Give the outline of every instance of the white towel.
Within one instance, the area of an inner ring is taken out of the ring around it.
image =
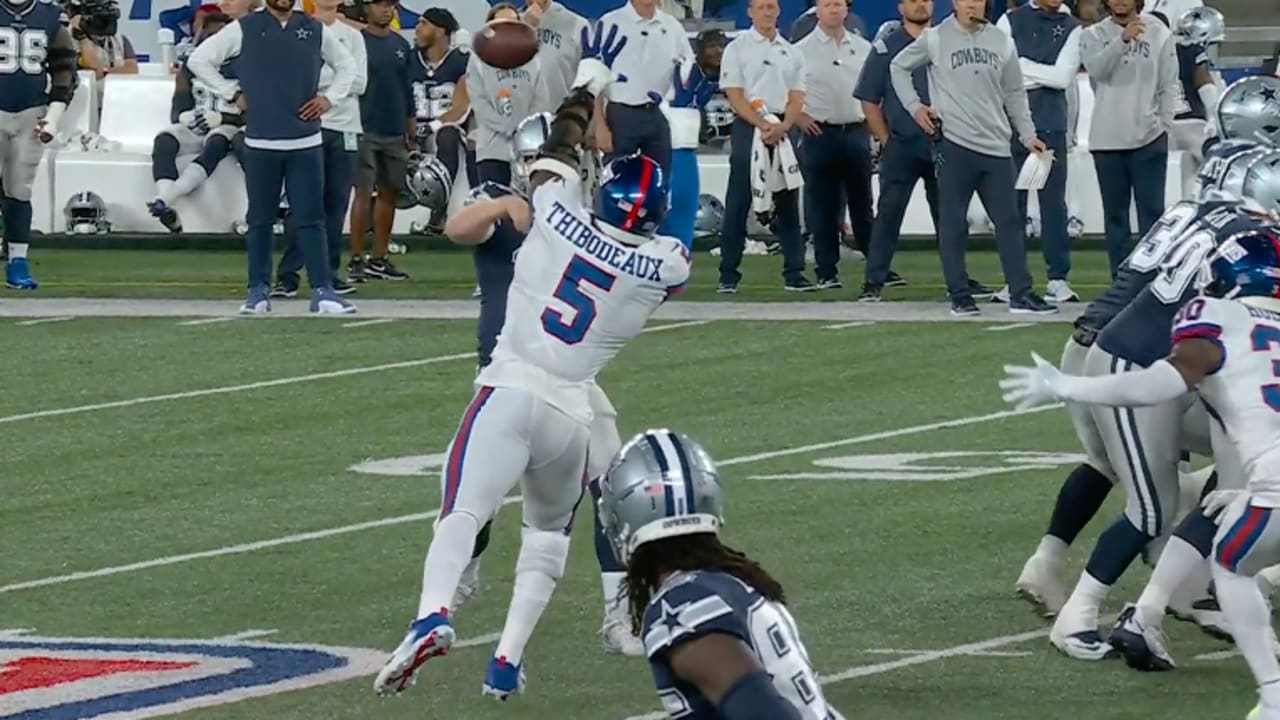
[[[1014,184],[1016,190],[1038,191],[1043,189],[1056,159],[1051,151],[1029,153]]]
[[[799,190],[804,184],[794,149],[788,137],[784,136],[773,148],[766,147],[763,141],[761,132],[758,128],[754,133],[751,154],[750,172],[751,176],[752,208],[754,213],[770,213],[774,207],[774,193],[787,190]],[[781,122],[774,114],[764,116],[767,121],[776,123]]]

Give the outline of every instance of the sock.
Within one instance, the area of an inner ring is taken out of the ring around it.
[[[1124,515],[1101,535],[1086,566],[1086,572],[1106,586],[1114,585],[1131,563],[1149,543],[1151,539],[1132,525]]]
[[[1035,554],[1049,562],[1056,569],[1061,569],[1064,564],[1069,546],[1065,541],[1056,536],[1047,534],[1043,536],[1037,549]]]
[[[422,588],[417,618],[422,618],[434,613],[446,613],[463,572],[470,560],[479,524],[474,517],[466,513],[454,512],[438,523],[424,562]]]
[[[601,572],[601,578],[606,616],[618,612],[623,600],[622,594],[626,576],[626,572]]]
[[[190,194],[209,177],[203,167],[196,163],[192,163],[185,167],[178,178],[171,187],[171,197],[164,197],[167,203]]]
[[[9,260],[26,259],[29,245],[26,243],[18,243],[7,243],[8,253]]]
[[[3,217],[3,239],[11,246],[28,244],[30,240],[33,216],[33,208],[30,200],[22,200],[6,195],[0,197],[0,217]]]
[[[1113,484],[1109,478],[1088,464],[1081,464],[1074,469],[1062,485],[1050,519],[1047,534],[1060,538],[1067,546],[1071,545],[1079,534],[1101,507],[1112,488]]]
[[[1205,555],[1185,539],[1175,535],[1167,544],[1156,565],[1149,580],[1137,602],[1141,622],[1158,626],[1166,611],[1173,593],[1206,562]]]
[[[1269,611],[1254,579],[1233,573],[1214,562],[1213,573],[1219,602],[1238,649],[1242,653],[1260,688],[1265,703],[1280,707],[1280,662],[1276,659]]]
[[[569,551],[569,537],[560,532],[542,531],[525,528],[522,534],[522,544],[516,567],[516,577],[506,622],[494,655],[513,665],[519,665],[532,632],[548,604],[560,578],[563,574]]]
[[[155,181],[156,194],[156,198],[161,200],[168,204],[172,202],[177,196],[173,192],[173,188],[175,184],[175,180],[171,179],[159,179]]]

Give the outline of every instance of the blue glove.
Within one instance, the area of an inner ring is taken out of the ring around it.
[[[699,91],[705,79],[705,75],[697,63],[692,61],[678,64],[673,74],[674,93],[669,105],[674,108],[692,108],[697,106]]]
[[[584,28],[581,33],[582,59],[597,59],[607,67],[611,68],[618,55],[625,46],[628,40],[626,36],[618,37],[619,27],[615,25],[611,25],[606,36],[602,23],[596,22],[593,28]]]

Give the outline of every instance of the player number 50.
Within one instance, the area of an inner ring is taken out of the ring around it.
[[[10,74],[21,71],[22,73],[35,75],[43,72],[47,54],[47,37],[45,32],[36,30],[24,30],[20,32],[12,27],[0,27],[0,74]]]

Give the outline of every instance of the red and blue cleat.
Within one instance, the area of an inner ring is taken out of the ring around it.
[[[447,654],[455,640],[456,634],[444,613],[433,613],[415,621],[402,641],[385,664],[375,680],[374,689],[380,696],[400,693],[413,683],[415,672],[429,659]]]

